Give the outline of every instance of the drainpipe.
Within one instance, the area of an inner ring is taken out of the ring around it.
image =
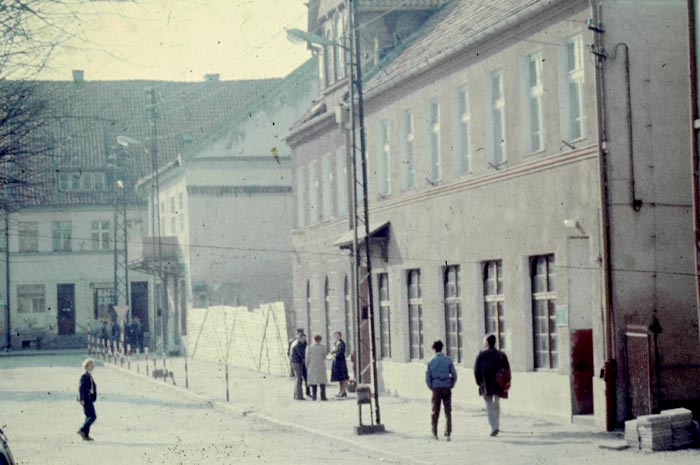
[[[10,327],[11,323],[10,304],[10,260],[9,227],[9,211],[5,209],[5,264],[6,280],[5,285],[6,293],[5,297],[6,319],[5,323],[6,327],[5,335],[6,345],[6,349],[9,350],[12,348],[11,341],[11,331]]]
[[[696,57],[697,38],[695,33],[696,23],[695,18],[696,14],[694,0],[688,0],[688,21],[689,55],[690,97],[691,123],[691,153],[693,208],[694,243],[696,307],[700,322],[700,189],[699,185],[700,165],[698,146],[698,141],[700,126],[700,119],[698,103],[697,55]]]
[[[599,55],[596,59],[595,71],[596,93],[596,99],[599,163],[601,223],[603,240],[602,247],[603,288],[604,354],[605,359],[601,375],[605,383],[606,413],[606,431],[612,431],[617,424],[616,385],[616,364],[615,319],[613,302],[611,237],[611,227],[610,220],[607,163],[608,158],[607,129],[607,119],[605,99],[605,83],[603,69],[604,58]],[[602,2],[598,0],[589,0],[593,25],[601,30],[594,30],[594,51],[599,53],[603,51],[602,30]]]

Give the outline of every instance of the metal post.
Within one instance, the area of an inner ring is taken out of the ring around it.
[[[365,248],[368,285],[369,305],[370,360],[372,368],[372,380],[374,395],[375,413],[374,417],[376,422],[371,431],[383,431],[385,427],[381,423],[377,377],[376,352],[375,323],[371,260],[367,181],[366,138],[364,124],[364,110],[361,61],[359,27],[359,8],[357,0],[348,0],[352,3],[353,35],[355,48],[354,61],[356,69],[355,85],[357,90],[358,110],[358,122],[360,137],[360,152],[362,167],[363,211],[363,219],[365,231],[364,244]],[[357,227],[355,227],[354,245],[357,246]],[[357,247],[355,247],[353,253],[358,254]]]
[[[5,262],[6,280],[5,284],[6,288],[5,303],[5,315],[6,319],[5,324],[5,333],[6,349],[9,350],[12,348],[11,341],[11,331],[10,327],[11,323],[10,302],[10,260],[9,227],[9,212],[6,208],[5,212]]]

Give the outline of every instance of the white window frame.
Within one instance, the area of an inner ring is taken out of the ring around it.
[[[484,327],[485,333],[493,333],[496,337],[496,347],[502,350],[506,349],[507,345],[505,311],[505,299],[503,279],[503,269],[502,260],[498,259],[482,262],[483,301],[484,321]],[[494,307],[494,314],[492,318],[489,314],[489,306]]]
[[[45,303],[45,284],[38,284],[36,285],[18,285],[16,289],[17,293],[17,310],[19,314],[27,314],[44,313],[47,311]]]
[[[544,106],[543,100],[544,88],[542,80],[542,69],[543,57],[541,51],[536,51],[531,53],[526,57],[523,75],[526,91],[525,96],[524,115],[524,119],[527,123],[524,128],[526,132],[525,139],[526,155],[535,154],[545,150],[545,133],[543,112]],[[533,118],[533,111],[537,111],[537,119]],[[533,76],[535,81],[533,85]]]
[[[443,271],[443,301],[445,316],[445,328],[446,332],[445,347],[445,353],[458,363],[462,362],[462,355],[464,344],[464,331],[462,305],[461,284],[461,271],[459,265],[447,265]],[[451,281],[450,277],[454,277],[454,281]]]
[[[380,328],[379,332],[380,340],[379,349],[380,347],[380,358],[391,358],[391,311],[390,290],[388,273],[377,273],[377,284],[380,316],[379,320]]]
[[[19,249],[19,253],[37,253],[39,250],[39,223],[35,221],[22,221],[18,223]]]
[[[391,194],[391,164],[390,160],[391,154],[390,135],[390,123],[388,119],[382,119],[379,125],[377,167],[377,179],[378,192],[381,197],[387,196]]]
[[[432,184],[440,181],[442,177],[441,156],[441,142],[440,138],[441,132],[440,103],[436,98],[431,100],[428,106],[428,145],[427,149],[428,153],[428,179]]]
[[[96,221],[92,221],[92,231],[91,235],[92,243],[92,251],[99,251],[110,250],[111,246],[111,239],[110,235],[111,229],[110,221],[94,220]]]
[[[489,75],[490,118],[489,119],[491,128],[490,135],[490,148],[489,159],[492,165],[497,167],[507,162],[507,145],[506,122],[506,104],[504,92],[504,77],[502,69],[499,68],[492,71]],[[498,96],[494,89],[494,80],[497,76],[499,80]],[[500,140],[498,140],[498,135],[496,130],[497,124],[500,129]]]
[[[455,171],[457,175],[463,175],[471,173],[471,117],[469,91],[469,86],[466,84],[457,90],[457,137],[455,155],[456,169]]]
[[[331,220],[334,216],[334,198],[335,198],[333,190],[335,185],[333,172],[333,168],[331,160],[332,158],[331,154],[326,154],[321,160],[323,180],[322,185],[322,204],[323,209],[322,214],[324,220]]]
[[[402,137],[403,146],[402,181],[402,190],[406,191],[415,187],[415,130],[413,113],[411,109],[407,109],[403,112]]]
[[[70,252],[72,249],[72,242],[71,238],[72,234],[72,221],[52,221],[52,232],[53,246],[52,248],[54,252]]]
[[[565,41],[565,45],[561,60],[562,64],[562,84],[561,88],[562,102],[562,132],[566,141],[572,143],[586,139],[585,85],[585,76],[584,61],[585,53],[582,34],[578,34],[571,37]],[[574,107],[571,91],[571,85],[576,85],[576,101],[579,111],[578,115],[573,115]],[[580,134],[576,134],[574,128],[580,124]],[[573,47],[573,63],[571,63],[570,56],[571,47]]]
[[[411,360],[420,360],[424,359],[424,335],[423,312],[423,304],[421,282],[421,273],[420,269],[407,270],[406,279],[407,302],[408,306],[409,340],[409,355]],[[414,284],[416,289],[412,296],[411,290]],[[415,284],[410,280],[413,276],[415,279]]]
[[[561,349],[556,321],[555,254],[549,254],[530,257],[531,292],[532,298],[532,318],[534,366],[535,370],[550,371],[556,371],[559,366],[559,356]],[[543,287],[538,282],[537,265],[538,260],[544,260],[545,270]],[[537,315],[537,302],[544,302],[546,315]],[[539,354],[546,354],[547,363],[541,363]],[[545,320],[547,325],[545,333],[538,324],[538,320],[541,325]],[[545,350],[540,347],[541,342],[546,344]]]

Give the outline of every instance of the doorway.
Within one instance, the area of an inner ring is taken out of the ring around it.
[[[58,334],[61,335],[71,335],[75,334],[76,319],[75,312],[75,288],[74,284],[58,284],[57,286]]]

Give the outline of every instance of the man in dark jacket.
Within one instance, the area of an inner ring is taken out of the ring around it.
[[[296,380],[295,383],[294,400],[305,400],[302,389],[302,385],[305,377],[305,373],[306,369],[305,364],[305,356],[307,344],[305,334],[301,333],[298,336],[297,341],[292,345],[291,350],[290,357]]]
[[[97,391],[96,384],[91,374],[94,369],[96,363],[91,359],[87,359],[82,363],[85,373],[81,376],[79,384],[79,393],[78,400],[82,406],[86,418],[83,425],[77,432],[83,440],[90,441],[94,440],[89,435],[91,425],[96,421],[96,415],[94,406],[97,396]]]
[[[495,335],[491,334],[485,338],[485,349],[480,352],[474,364],[474,374],[476,383],[479,387],[479,394],[482,395],[485,401],[488,420],[492,431],[490,436],[496,436],[499,432],[500,403],[500,398],[506,395],[502,387],[497,381],[497,376],[501,370],[506,370],[509,377],[510,369],[507,355],[495,348],[496,339]]]
[[[451,394],[457,380],[457,374],[453,363],[451,359],[443,354],[442,351],[444,345],[441,340],[437,340],[431,345],[436,354],[430,361],[427,366],[425,377],[428,388],[432,390],[432,435],[434,439],[438,438],[437,433],[437,429],[440,412],[441,404],[444,404],[444,408],[446,421],[445,436],[446,441],[450,441],[450,437],[452,429],[451,408]]]

